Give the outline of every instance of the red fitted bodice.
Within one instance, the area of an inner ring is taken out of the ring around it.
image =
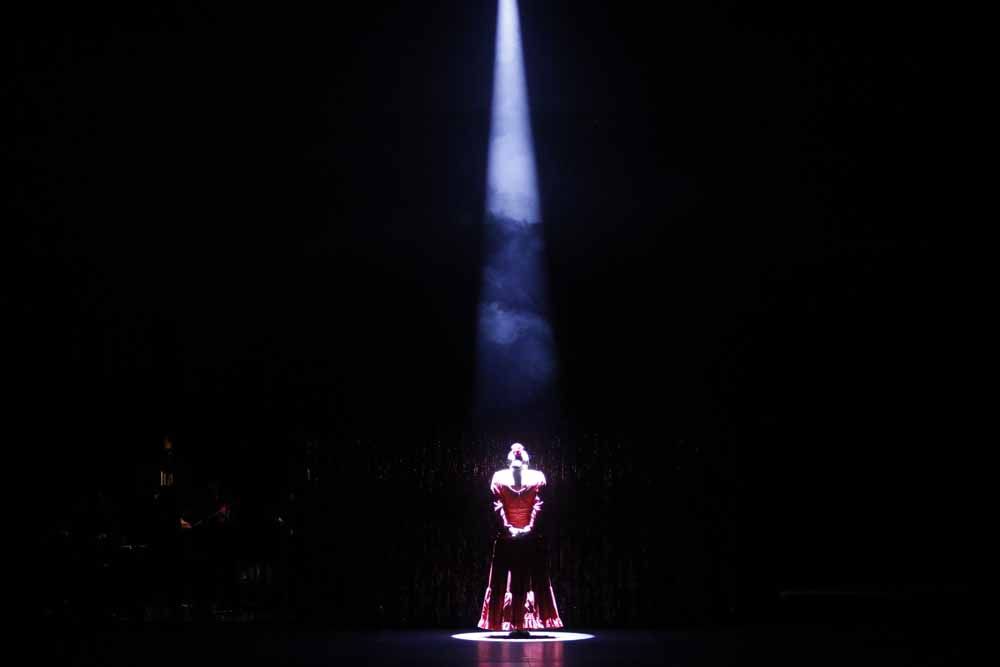
[[[495,474],[491,483],[491,489],[497,510],[502,510],[507,523],[517,528],[524,528],[531,523],[533,513],[540,511],[542,503],[540,496],[540,490],[545,484],[545,477],[540,471],[532,470],[526,470],[522,477],[522,487],[518,490],[513,489],[513,478],[510,470],[501,470]]]
[[[538,497],[538,491],[539,485],[522,488],[521,492],[514,491],[511,487],[500,485],[499,490],[499,499],[502,503],[507,520],[513,527],[522,528],[528,525]]]

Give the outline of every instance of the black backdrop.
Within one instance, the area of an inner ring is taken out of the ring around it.
[[[806,587],[943,587],[968,584],[978,488],[965,482],[972,454],[960,429],[966,320],[946,246],[959,177],[950,170],[948,83],[935,45],[920,38],[937,20],[914,7],[880,9],[838,2],[767,8],[676,3],[653,10],[576,2],[524,2],[522,20],[560,365],[562,412],[547,423],[469,424],[495,15],[492,3],[465,2],[300,9],[175,2],[147,6],[26,9],[11,25],[19,68],[7,91],[18,119],[8,145],[19,174],[10,204],[25,262],[12,287],[29,450],[43,455],[36,465],[39,526],[53,526],[81,496],[103,488],[123,507],[135,503],[139,465],[154,461],[162,434],[172,433],[195,488],[220,479],[249,505],[267,506],[300,481],[296,466],[306,442],[316,442],[323,483],[313,484],[300,592],[302,612],[377,624],[460,624],[474,619],[482,592],[489,526],[485,488],[512,438],[523,440],[550,479],[549,504],[558,599],[571,623],[643,624],[703,619],[765,607],[782,590]]]

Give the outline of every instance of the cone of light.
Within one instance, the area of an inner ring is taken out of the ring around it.
[[[516,0],[499,0],[497,23],[491,126],[487,171],[487,194],[485,224],[485,262],[478,321],[478,384],[480,409],[493,413],[541,405],[551,399],[555,370],[553,338],[548,319],[541,214],[518,10]]]

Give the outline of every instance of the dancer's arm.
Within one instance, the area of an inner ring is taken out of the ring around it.
[[[498,477],[499,473],[495,473],[491,483],[491,495],[493,499],[493,509],[498,521],[498,528],[503,532],[507,532],[511,527],[508,521],[504,510]]]
[[[546,480],[543,473],[536,471],[540,478],[536,486],[536,494],[529,523],[522,529],[525,533],[530,532],[534,529],[537,518],[541,512],[542,507],[544,503],[541,497],[541,489],[546,485]]]

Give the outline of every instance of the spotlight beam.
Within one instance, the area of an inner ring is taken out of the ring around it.
[[[480,413],[498,414],[532,407],[543,410],[552,404],[555,375],[555,358],[552,331],[549,325],[541,223],[541,213],[517,0],[499,0],[494,68],[494,84],[487,172],[485,255],[478,327],[478,401]]]
[[[488,170],[488,194],[487,209],[492,215],[530,223],[540,222],[536,170],[523,59],[518,10],[516,0],[499,0],[497,38],[494,68],[494,78]]]

